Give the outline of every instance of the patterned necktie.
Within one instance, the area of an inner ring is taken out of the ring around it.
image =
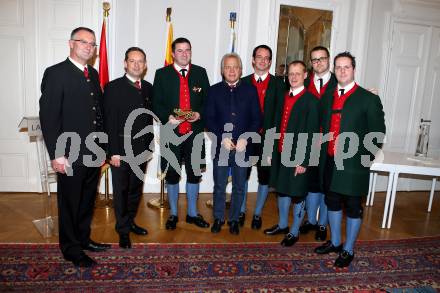
[[[87,66],[85,67],[84,68],[84,72],[83,70],[84,74],[84,75],[86,78],[87,80],[89,78],[89,74]]]
[[[182,77],[184,77],[185,79],[187,69],[181,69],[180,71],[182,75]]]
[[[141,89],[141,86],[140,81],[135,81],[135,83],[134,83],[136,88],[139,89]]]

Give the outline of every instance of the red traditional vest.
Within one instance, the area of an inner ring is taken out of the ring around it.
[[[319,99],[320,99],[323,93],[325,93],[325,92],[330,80],[325,84],[323,86],[320,91],[317,90],[314,81],[314,72],[312,72],[310,76],[310,80],[307,90],[311,93]]]
[[[282,116],[281,120],[280,131],[280,138],[278,144],[278,152],[282,152],[285,133],[287,129],[288,122],[290,118],[291,111],[298,99],[305,93],[306,89],[304,88],[303,90],[296,95],[292,96],[293,97],[289,96],[289,92],[286,92],[285,96],[284,97],[284,103]]]
[[[331,117],[330,126],[330,133],[333,133],[333,139],[329,141],[328,147],[327,151],[330,156],[334,156],[336,152],[337,138],[340,132],[341,120],[341,113],[343,108],[346,101],[357,88],[358,86],[355,82],[355,85],[347,92],[343,95],[339,97],[338,88],[334,91],[333,97],[333,101]]]
[[[176,70],[177,73],[180,81],[179,102],[179,108],[183,110],[189,110],[191,109],[190,98],[190,93],[188,83],[188,79],[190,72],[191,67],[189,67],[189,69],[185,77],[184,77]],[[191,123],[187,121],[183,121],[185,122],[180,123],[178,127],[178,130],[179,134],[185,134],[191,131],[192,129]]]
[[[264,113],[264,106],[265,96],[268,86],[270,78],[270,75],[268,74],[265,80],[259,83],[255,80],[255,74],[251,79],[252,83],[257,89],[257,91],[259,99],[261,113]]]

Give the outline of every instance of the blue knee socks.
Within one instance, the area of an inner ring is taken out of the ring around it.
[[[187,203],[187,214],[192,217],[196,217],[198,213],[197,212],[197,200],[199,192],[199,184],[190,183],[186,183]]]
[[[248,193],[248,181],[246,181],[245,184],[243,192],[244,193],[243,200],[240,210],[240,212],[245,213],[246,211],[247,191]]]
[[[321,197],[322,193],[315,193],[309,192],[306,198],[306,202],[307,218],[308,222],[314,225],[317,223],[316,217],[317,215],[318,206],[320,202]]]
[[[328,222],[328,211],[327,206],[324,199],[325,195],[321,193],[320,201],[319,206],[319,217],[318,224],[321,226],[327,226]]]
[[[346,226],[346,240],[344,244],[344,250],[348,251],[351,254],[353,254],[354,245],[357,238],[358,234],[359,233],[362,221],[361,218],[353,218],[347,217]]]
[[[281,228],[285,228],[288,226],[288,222],[289,210],[291,202],[291,198],[289,197],[284,197],[278,196],[278,205],[279,217],[279,221],[278,226]]]
[[[263,185],[259,184],[258,187],[257,195],[256,204],[254,212],[254,215],[261,216],[262,210],[263,208],[268,195],[269,186],[267,185]]]
[[[305,213],[305,200],[301,201],[301,202],[294,204],[293,211],[293,223],[290,230],[290,233],[297,237],[299,233],[299,228],[303,220]]]
[[[178,214],[177,208],[179,192],[179,184],[167,184],[167,192],[168,200],[171,212],[169,213],[172,215],[173,215],[177,216]]]
[[[330,226],[331,234],[331,241],[334,246],[339,246],[341,243],[341,230],[342,214],[343,216],[342,211],[328,211],[328,218]]]

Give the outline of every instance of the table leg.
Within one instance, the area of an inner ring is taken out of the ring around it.
[[[398,172],[394,173],[393,183],[391,199],[390,205],[390,209],[388,217],[388,223],[387,228],[390,229],[392,220],[394,207],[396,194],[398,178],[399,174]]]
[[[428,212],[431,212],[433,199],[434,195],[436,182],[437,178],[435,176],[432,181],[432,185],[430,193],[429,203],[428,208]]]
[[[367,194],[366,205],[367,206],[371,205],[370,204],[370,199],[372,184],[373,177],[374,173],[370,171],[369,178],[369,189]]]
[[[370,201],[370,206],[373,206],[375,194],[375,188],[377,179],[377,175],[379,174],[375,173],[374,172],[372,187],[372,191]]]
[[[386,227],[386,223],[388,212],[391,195],[392,186],[393,182],[394,174],[393,172],[390,172],[388,178],[387,191],[385,201],[383,219],[382,224],[382,228],[384,228]]]

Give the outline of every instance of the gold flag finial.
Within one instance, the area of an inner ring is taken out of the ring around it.
[[[103,7],[104,13],[103,11],[104,18],[108,17],[109,16],[110,4],[109,2],[103,2]]]
[[[169,22],[171,21],[171,17],[172,9],[171,7],[168,7],[166,11],[166,21]]]

